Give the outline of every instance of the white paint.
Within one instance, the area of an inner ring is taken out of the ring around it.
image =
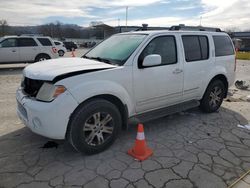
[[[137,135],[136,139],[139,140],[145,140],[145,137],[144,132],[138,132]]]
[[[144,112],[195,99],[200,101],[211,79],[218,74],[222,74],[226,76],[230,86],[233,82],[235,73],[234,71],[234,56],[226,56],[215,58],[213,52],[215,48],[211,39],[211,35],[227,35],[223,33],[182,31],[184,32],[172,31],[148,31],[139,33],[149,34],[146,38],[134,52],[123,66],[115,66],[91,60],[79,58],[64,58],[33,64],[25,68],[24,75],[32,79],[53,80],[56,76],[76,71],[104,68],[111,68],[106,70],[98,71],[86,74],[81,74],[63,79],[54,84],[58,85],[62,85],[68,90],[53,101],[49,103],[40,102],[24,96],[20,90],[17,91],[17,99],[24,107],[27,111],[28,117],[25,124],[33,131],[44,136],[63,139],[65,135],[70,116],[79,104],[94,96],[106,94],[112,95],[120,99],[123,104],[127,106],[128,110],[128,118]],[[163,36],[166,35],[172,35],[176,37],[178,62],[176,64],[153,67],[149,67],[145,69],[138,69],[137,59],[140,54],[147,44],[153,39],[158,36]],[[184,53],[182,44],[181,35],[186,35],[189,34],[208,35],[210,47],[210,59],[205,61],[189,63],[185,62]],[[33,118],[38,118],[42,125],[35,129],[32,122]],[[183,92],[193,88],[199,88],[193,92]],[[183,70],[176,74],[173,72],[177,70]],[[142,134],[138,134],[138,138],[143,138]]]

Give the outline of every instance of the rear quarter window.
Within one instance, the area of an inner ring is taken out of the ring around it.
[[[234,50],[231,40],[228,36],[213,36],[213,39],[215,47],[215,55],[216,57],[221,56],[234,55]]]
[[[38,41],[44,46],[52,46],[52,45],[51,41],[47,38],[37,38]]]

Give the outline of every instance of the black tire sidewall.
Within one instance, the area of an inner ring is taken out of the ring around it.
[[[207,88],[203,97],[201,101],[201,105],[200,106],[202,110],[202,111],[210,113],[213,112],[217,111],[221,105],[223,101],[223,99],[225,95],[226,89],[224,83],[220,80],[214,80],[216,81],[212,81]],[[219,105],[218,105],[215,107],[214,108],[210,106],[209,102],[210,94],[216,86],[220,87],[222,90],[221,99]]]
[[[39,62],[41,58],[51,59],[50,58],[48,55],[39,55],[35,58],[35,62]]]
[[[108,101],[100,99],[96,99],[80,106],[73,114],[71,120],[70,125],[69,140],[73,147],[78,151],[87,154],[93,154],[98,153],[108,148],[115,140],[121,128],[121,116],[119,111],[116,106]],[[112,134],[110,138],[101,145],[97,146],[92,146],[88,145],[85,141],[85,136],[83,133],[83,128],[84,124],[88,118],[96,112],[107,112],[112,116],[114,125],[114,129]]]
[[[64,51],[63,50],[59,50],[58,53],[60,57],[64,56]],[[60,53],[61,53],[61,54],[60,55]]]

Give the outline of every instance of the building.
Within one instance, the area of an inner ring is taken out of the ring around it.
[[[234,43],[236,48],[240,51],[245,51],[250,52],[250,32],[230,32],[229,34],[231,37]]]

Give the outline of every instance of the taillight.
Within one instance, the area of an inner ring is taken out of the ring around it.
[[[55,53],[57,53],[57,48],[56,47],[52,47],[52,51]]]

